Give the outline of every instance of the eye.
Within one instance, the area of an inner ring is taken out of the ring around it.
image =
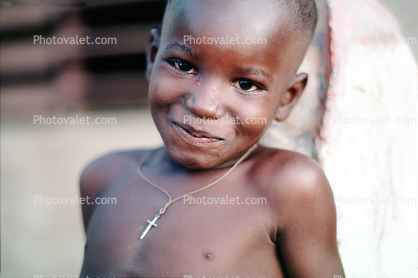
[[[241,79],[234,82],[233,83],[234,86],[242,90],[249,92],[253,92],[261,89],[254,81],[252,81],[245,79]]]
[[[179,59],[173,59],[169,60],[169,63],[177,69],[183,72],[190,74],[194,74],[197,72],[194,66],[190,63],[186,61]]]

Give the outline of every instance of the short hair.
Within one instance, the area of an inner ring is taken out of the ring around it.
[[[317,21],[317,8],[314,0],[277,0],[282,4],[288,6],[289,11],[291,12],[294,17],[294,32],[302,31],[302,33],[308,34],[312,37],[316,27]]]
[[[280,4],[285,5],[292,14],[294,18],[294,26],[293,31],[296,32],[302,31],[302,33],[310,35],[309,39],[311,39],[315,30],[317,22],[317,8],[314,0],[277,0]],[[166,8],[168,10],[174,0],[168,0]]]

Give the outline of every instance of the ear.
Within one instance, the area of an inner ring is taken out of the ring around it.
[[[152,71],[152,70],[155,60],[159,47],[160,42],[161,32],[160,28],[156,27],[153,27],[151,31],[151,39],[150,44],[147,50],[147,63],[146,76],[149,81],[150,79]]]
[[[305,72],[296,76],[290,85],[287,89],[284,95],[281,100],[280,105],[276,113],[275,120],[282,121],[286,119],[290,113],[291,109],[293,108],[306,86],[308,80],[308,76]]]

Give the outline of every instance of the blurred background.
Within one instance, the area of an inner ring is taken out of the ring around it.
[[[98,0],[86,1],[64,0],[36,1],[0,1],[1,75],[1,277],[66,276],[76,276],[80,271],[83,255],[85,237],[82,222],[80,205],[51,205],[35,203],[35,198],[75,198],[79,196],[78,177],[87,163],[99,155],[120,149],[160,147],[162,141],[152,121],[147,105],[147,82],[145,76],[145,52],[149,42],[151,27],[160,25],[165,5],[164,0]],[[402,26],[405,38],[411,39],[410,47],[418,59],[418,0],[381,0],[396,15]],[[100,119],[100,124],[42,124],[34,119],[57,117]],[[48,44],[48,38],[75,38],[76,44]],[[92,44],[82,44],[81,38],[88,38]]]

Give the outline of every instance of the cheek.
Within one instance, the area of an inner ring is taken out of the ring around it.
[[[275,114],[275,108],[274,101],[270,98],[266,97],[265,99],[257,101],[258,102],[251,105],[241,106],[244,107],[248,107],[244,111],[246,112],[241,114],[240,119],[240,123],[241,131],[246,134],[258,134],[262,135],[269,125],[274,118]]]
[[[174,91],[176,87],[174,82],[164,76],[164,74],[157,71],[154,71],[150,81],[149,92],[149,99],[151,107],[156,106],[161,106],[168,105],[175,97]]]

